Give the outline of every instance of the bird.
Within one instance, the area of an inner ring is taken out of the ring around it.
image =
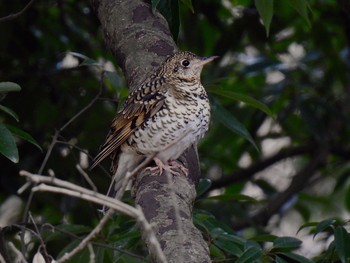
[[[208,129],[210,120],[210,105],[207,93],[202,84],[200,78],[203,66],[214,60],[218,56],[201,57],[189,51],[178,51],[166,59],[153,74],[148,77],[138,88],[131,92],[113,120],[104,144],[100,147],[100,151],[93,160],[90,166],[90,170],[97,166],[100,162],[108,156],[112,157],[111,171],[114,175],[112,181],[114,185],[114,192],[118,191],[127,172],[132,172],[145,158],[153,156],[156,167],[148,169],[159,169],[160,176],[164,170],[174,175],[178,174],[175,170],[179,167],[186,175],[189,170],[175,161],[190,145],[197,145],[198,141],[202,138]]]

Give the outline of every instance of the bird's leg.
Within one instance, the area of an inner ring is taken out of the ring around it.
[[[168,162],[171,168],[172,166],[172,169],[177,168],[179,169],[187,176],[189,172],[187,168],[186,167],[175,160],[169,160]]]
[[[164,164],[158,157],[153,158],[153,159],[157,166],[156,167],[152,167],[146,168],[150,171],[153,172],[157,170],[159,170],[159,175],[161,175],[162,174],[164,170],[175,176],[180,176],[180,173],[174,170],[175,169],[179,169],[187,175],[188,173],[188,169],[174,160],[168,161],[168,164]]]

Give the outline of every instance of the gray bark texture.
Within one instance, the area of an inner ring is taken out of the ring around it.
[[[169,178],[165,173],[159,176],[148,171],[141,172],[136,178],[133,189],[136,204],[141,206],[147,219],[151,224],[168,262],[211,262],[209,255],[209,249],[200,232],[192,223],[192,208],[196,196],[195,185],[199,179],[199,165],[196,149],[192,147],[186,151],[180,159],[189,170],[189,176],[183,175]],[[93,0],[93,4],[103,30],[106,43],[116,58],[118,65],[122,68],[130,90],[136,89],[148,75],[157,69],[164,59],[178,50],[170,32],[167,22],[157,11],[153,12],[148,2],[137,0]],[[149,250],[154,262],[161,262],[156,253]],[[149,248],[147,233],[142,233],[143,238]]]

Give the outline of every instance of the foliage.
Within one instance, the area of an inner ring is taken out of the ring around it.
[[[248,0],[152,1],[153,8],[161,11],[166,17],[181,49],[190,50],[201,55],[219,55],[221,60],[205,69],[202,80],[209,92],[213,110],[211,128],[199,146],[199,150],[203,179],[198,186],[198,196],[195,206],[194,221],[210,245],[210,252],[214,262],[336,262],[348,262],[350,241],[348,223],[350,207],[349,161],[350,153],[349,75],[350,11],[343,1],[298,1]],[[86,1],[68,0],[55,2],[36,2],[21,15],[11,20],[0,21],[1,38],[0,47],[0,95],[9,92],[5,98],[1,97],[0,116],[0,152],[16,164],[0,155],[0,200],[2,204],[23,185],[24,181],[18,175],[19,170],[53,172],[57,177],[84,185],[86,181],[75,167],[77,163],[87,169],[86,156],[95,155],[106,133],[120,101],[128,94],[121,72],[110,65],[115,61],[105,47],[98,21]],[[48,194],[35,194],[32,199],[27,191],[19,195],[23,202],[30,202],[30,212],[39,224],[35,227],[30,219],[26,225],[32,238],[21,248],[24,241],[15,238],[19,225],[1,229],[1,236],[26,252],[25,256],[31,260],[44,242],[47,250],[55,258],[77,244],[99,220],[98,207],[76,199]],[[142,243],[135,222],[126,216],[117,215],[93,242],[97,262],[127,262],[147,262],[147,250]],[[110,179],[101,168],[91,177],[100,192],[106,192]],[[0,9],[0,18],[23,9],[22,1],[10,1]],[[87,262],[90,252],[86,249],[70,262]],[[18,85],[9,83],[17,83],[22,88],[20,93],[9,93]],[[44,148],[42,152],[25,141]],[[46,151],[50,152],[48,161],[44,160]],[[314,245],[306,246],[306,238]],[[133,203],[128,195],[124,201]],[[3,145],[10,145],[7,153]]]
[[[11,161],[17,163],[19,159],[18,152],[14,137],[19,137],[27,141],[32,143],[40,149],[41,149],[37,142],[33,139],[31,135],[30,135],[24,131],[13,126],[4,125],[1,121],[0,126],[0,153]],[[21,87],[17,84],[12,82],[0,82],[0,92],[1,100],[5,98],[7,92],[13,92],[20,91]],[[15,112],[9,108],[0,104],[0,110],[4,113],[11,117],[18,122],[19,118]]]

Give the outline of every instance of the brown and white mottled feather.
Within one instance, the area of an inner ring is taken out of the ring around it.
[[[91,164],[90,169],[92,169],[104,159],[113,153],[118,152],[121,145],[126,142],[136,129],[142,125],[146,120],[152,117],[163,107],[165,96],[158,91],[153,91],[149,88],[146,95],[143,87],[129,95],[122,108],[113,120],[105,142],[101,147],[100,151]]]
[[[127,171],[132,171],[143,158],[156,154],[156,163],[167,163],[178,158],[189,146],[198,142],[208,128],[210,116],[210,107],[207,95],[200,81],[200,74],[204,65],[217,57],[200,57],[190,52],[178,52],[168,58],[151,77],[146,80],[142,86],[130,94],[113,121],[105,142],[102,146],[100,151],[91,164],[91,170],[108,156],[112,154],[113,161],[112,168],[114,175],[113,181],[117,182],[122,180]]]

